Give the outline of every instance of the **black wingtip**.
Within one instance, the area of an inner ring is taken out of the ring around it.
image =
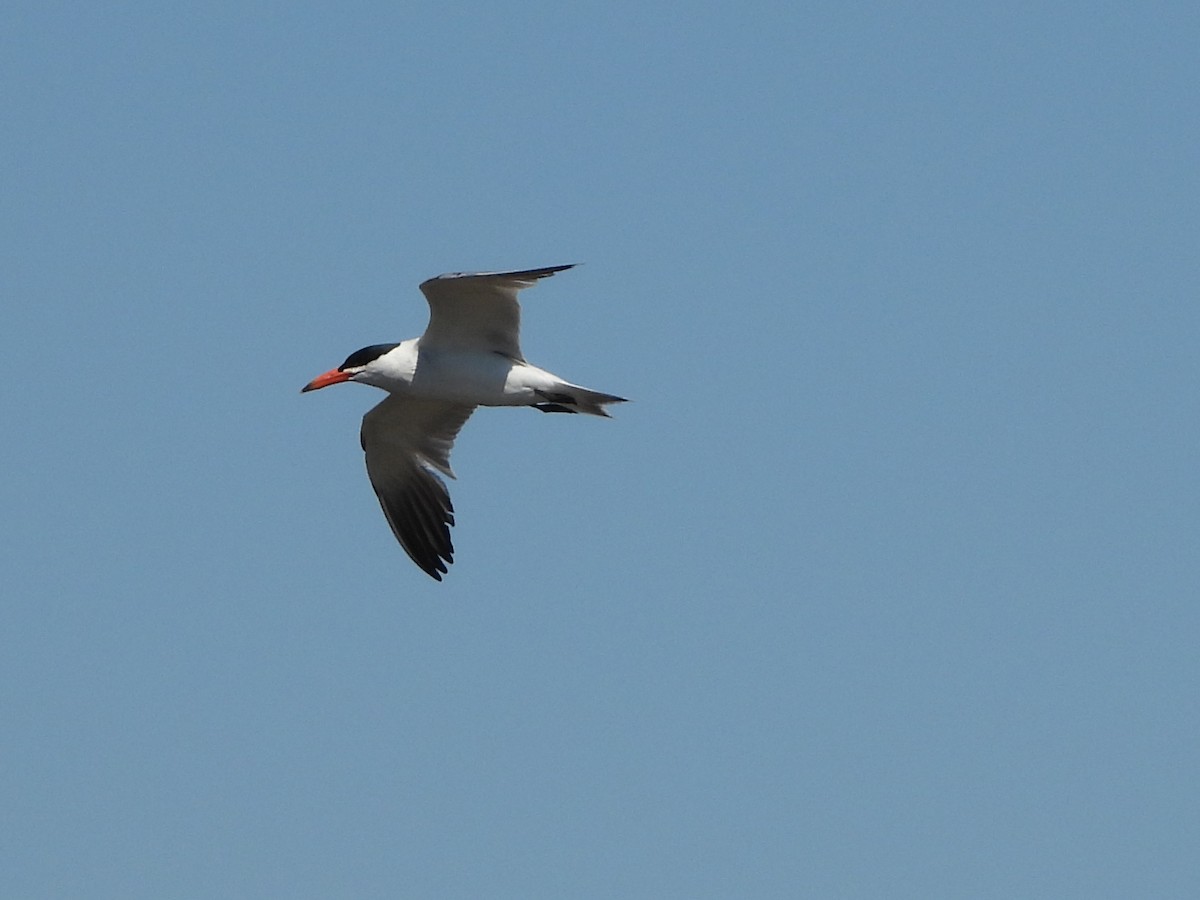
[[[570,263],[523,270],[474,272],[453,272],[437,276],[434,280],[447,279],[481,277],[489,277],[512,278],[526,280],[537,280],[576,267],[580,263]]]
[[[577,263],[571,263],[506,273],[499,273],[510,277],[521,278],[537,279],[550,276],[556,273],[571,269],[580,264]]]

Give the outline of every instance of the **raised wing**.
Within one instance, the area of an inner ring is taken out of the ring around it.
[[[574,264],[511,272],[487,273],[453,273],[441,275],[423,282],[420,287],[428,302],[431,310],[430,322],[421,341],[422,346],[453,349],[495,352],[517,361],[524,361],[520,346],[520,309],[517,297],[519,291],[554,273],[572,268]]]
[[[454,523],[453,507],[445,484],[433,469],[453,478],[449,458],[455,437],[475,407],[391,395],[364,415],[361,434],[368,475],[386,518],[399,543],[418,566],[439,582],[454,559],[449,529]]]

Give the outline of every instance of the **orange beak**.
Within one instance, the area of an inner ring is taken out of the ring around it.
[[[302,388],[302,393],[326,387],[330,385],[347,381],[353,378],[351,374],[338,369],[334,369],[318,376]]]

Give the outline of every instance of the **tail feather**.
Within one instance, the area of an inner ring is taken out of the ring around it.
[[[534,392],[543,400],[533,405],[538,409],[544,412],[582,413],[606,417],[611,417],[604,407],[608,404],[626,402],[626,398],[595,391],[571,384],[564,383],[549,391],[538,390]]]

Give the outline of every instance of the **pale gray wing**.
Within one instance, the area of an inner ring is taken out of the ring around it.
[[[430,322],[421,341],[422,346],[452,349],[476,350],[499,353],[516,361],[524,361],[520,346],[520,310],[517,295],[520,290],[573,265],[562,265],[523,271],[491,273],[453,273],[441,275],[423,282],[420,287],[430,306]]]
[[[456,436],[473,411],[471,406],[391,395],[364,415],[360,436],[369,478],[388,522],[399,543],[418,566],[439,582],[454,559],[449,529],[454,523],[453,507],[445,484],[434,469],[454,478],[448,459]]]

